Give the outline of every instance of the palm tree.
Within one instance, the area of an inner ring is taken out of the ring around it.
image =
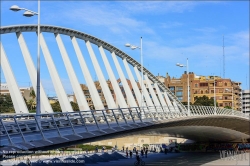
[[[32,97],[33,101],[35,99],[36,95],[33,89],[32,91],[31,91],[29,96]]]

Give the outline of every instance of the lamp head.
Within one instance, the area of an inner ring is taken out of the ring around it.
[[[139,47],[134,46],[130,46],[132,50],[134,50]]]
[[[10,10],[14,11],[18,11],[22,9],[16,5],[14,5],[10,7]]]
[[[126,47],[129,47],[132,46],[128,43],[125,44]]]
[[[29,11],[25,11],[23,15],[23,16],[30,17],[34,16],[34,13],[33,13]]]

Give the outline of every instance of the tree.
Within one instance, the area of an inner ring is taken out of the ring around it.
[[[73,110],[75,111],[79,111],[80,110],[78,104],[74,102],[71,101],[70,103],[71,105]]]
[[[15,112],[11,97],[9,94],[3,95],[2,93],[0,96],[0,113],[13,113]]]
[[[214,98],[210,97],[212,98],[208,98],[208,96],[204,95],[201,97],[196,96],[195,99],[195,103],[194,101],[193,105],[208,106],[214,106]],[[218,104],[216,101],[216,106],[218,106]]]
[[[232,107],[228,106],[223,107],[227,109],[232,109]]]
[[[54,112],[62,112],[59,101],[54,102],[56,103],[51,104],[51,106]]]
[[[34,90],[32,90],[29,95],[31,98],[32,96],[33,101],[36,97],[36,95]]]

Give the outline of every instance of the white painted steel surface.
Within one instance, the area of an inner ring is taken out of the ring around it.
[[[57,33],[55,36],[60,52],[65,66],[68,74],[69,79],[71,83],[72,88],[76,97],[78,105],[80,110],[90,110],[90,109],[86,100],[86,98],[84,94],[82,88],[81,90],[80,84],[78,80],[74,70],[71,63],[67,52],[60,36],[61,35]]]
[[[42,33],[40,35],[40,42],[41,46],[45,61],[46,61],[47,66],[49,70],[50,76],[52,80],[57,96],[59,100],[60,105],[62,110],[62,112],[73,112],[73,110],[67,97],[67,95],[61,82],[61,80],[59,76],[55,66],[49,50],[46,43]]]
[[[35,66],[33,62],[29,51],[22,33],[21,32],[17,32],[16,34],[20,48],[21,48],[22,53],[29,75],[33,88],[36,94],[37,89],[36,87],[37,85],[36,70]],[[40,81],[40,91],[41,113],[52,113],[53,111],[50,104],[46,94],[42,85]]]
[[[0,63],[6,80],[11,96],[12,101],[15,109],[16,113],[28,113],[28,110],[23,98],[20,91],[16,81],[13,73],[9,62],[7,58],[7,56],[4,49],[2,45],[2,42],[0,42],[1,47],[1,56]]]

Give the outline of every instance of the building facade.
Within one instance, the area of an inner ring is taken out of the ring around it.
[[[242,93],[242,112],[246,113],[250,113],[250,90],[243,90]]]
[[[190,102],[193,103],[195,102],[195,97],[200,97],[204,95],[208,96],[210,98],[214,98],[214,95],[217,103],[220,108],[229,107],[230,107],[236,110],[241,110],[241,83],[239,82],[235,82],[230,79],[222,78],[218,76],[201,76],[195,75],[192,71],[187,74],[185,71],[180,78],[176,78],[172,77],[172,79],[167,73],[164,84],[170,89],[172,93],[176,95],[178,99],[182,102],[188,102],[188,77],[189,75],[189,85],[190,87],[189,92]]]

